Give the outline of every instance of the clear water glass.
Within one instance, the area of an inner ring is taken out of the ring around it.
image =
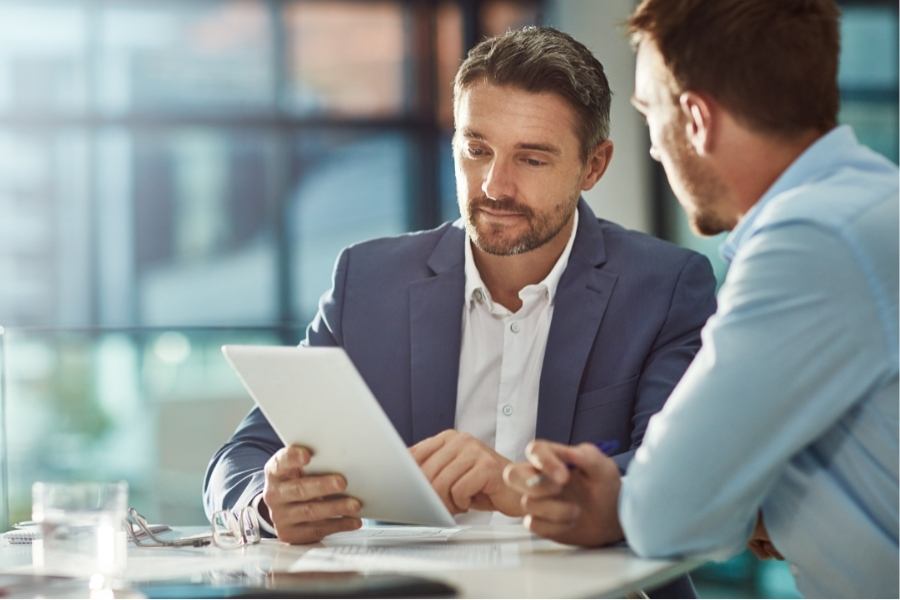
[[[123,525],[128,505],[128,487],[126,482],[106,483],[52,483],[36,482],[32,489],[32,518],[40,525],[41,539],[33,543],[33,565],[38,572],[90,578],[92,589],[108,588],[124,571],[127,554],[127,535]]]

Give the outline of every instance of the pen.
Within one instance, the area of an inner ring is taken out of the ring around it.
[[[619,445],[618,440],[604,440],[593,444],[604,454],[609,455],[617,449]],[[541,484],[545,479],[545,475],[538,473],[528,479],[525,483],[527,487],[534,487]],[[572,464],[567,465],[570,470],[574,468]]]

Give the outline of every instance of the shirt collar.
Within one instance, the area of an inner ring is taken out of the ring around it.
[[[753,226],[765,208],[775,197],[788,190],[828,173],[836,158],[842,155],[846,149],[859,145],[850,126],[838,126],[817,140],[795,159],[753,206],[741,219],[720,247],[720,253],[723,259],[730,263],[738,250],[753,230]]]
[[[577,209],[574,213],[574,221],[567,244],[560,256],[547,276],[539,283],[526,286],[519,292],[519,297],[524,300],[526,295],[531,295],[537,291],[544,291],[552,304],[560,280],[566,268],[578,227],[579,219],[579,214]],[[492,300],[489,292],[482,279],[475,263],[469,235],[466,231],[465,242],[465,294],[466,306],[470,307],[472,303],[477,301],[476,291],[492,306]]]

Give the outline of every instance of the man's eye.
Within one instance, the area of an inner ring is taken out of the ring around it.
[[[484,155],[485,153],[484,149],[479,147],[469,147],[467,150],[468,155],[472,157],[479,157]]]
[[[546,162],[538,159],[532,158],[525,158],[524,161],[528,166],[537,167],[543,166],[547,164]]]

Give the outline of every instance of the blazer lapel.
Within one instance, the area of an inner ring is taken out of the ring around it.
[[[556,292],[553,315],[541,375],[536,433],[537,437],[564,443],[569,443],[580,383],[585,366],[617,279],[615,274],[603,271],[601,267],[606,260],[602,230],[595,216],[582,199],[579,203],[579,226],[568,264]]]
[[[435,275],[411,284],[409,289],[411,362],[411,408],[413,443],[417,442],[454,426],[461,340],[462,316],[465,279],[464,268],[464,232],[455,225],[449,228],[436,247],[427,263]]]

